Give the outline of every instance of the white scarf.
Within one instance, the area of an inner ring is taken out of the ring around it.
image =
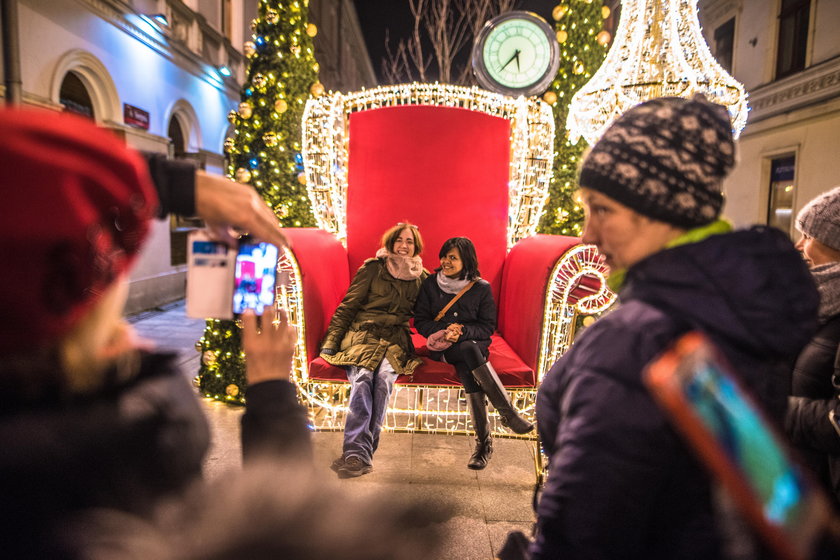
[[[461,280],[456,278],[450,278],[445,275],[441,269],[436,276],[437,286],[444,292],[450,294],[457,294],[472,280],[465,279]]]
[[[422,260],[420,256],[404,256],[389,252],[384,246],[375,253],[377,258],[385,258],[386,266],[389,273],[395,278],[401,280],[413,280],[419,278],[423,271]]]
[[[833,262],[812,268],[811,271],[819,291],[820,296],[819,315],[820,322],[824,323],[834,316],[840,314],[840,262]]]

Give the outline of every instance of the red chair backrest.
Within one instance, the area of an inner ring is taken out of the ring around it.
[[[423,254],[424,266],[431,271],[439,265],[438,251],[446,239],[456,236],[468,236],[476,246],[482,277],[492,284],[497,298],[507,249],[508,190],[510,155],[510,121],[481,112],[449,107],[413,105],[381,108],[351,113],[349,121],[347,227],[347,247],[351,277],[366,258],[374,256],[384,231],[399,221],[409,221],[418,225],[425,242]]]

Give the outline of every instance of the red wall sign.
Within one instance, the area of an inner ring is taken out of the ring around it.
[[[148,112],[139,108],[128,104],[124,104],[124,124],[147,130],[149,129],[150,116]]]

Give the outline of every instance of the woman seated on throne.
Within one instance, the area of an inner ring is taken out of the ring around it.
[[[454,366],[467,394],[474,429],[476,433],[476,447],[468,463],[468,468],[478,470],[485,468],[493,452],[485,394],[499,413],[503,424],[518,434],[528,433],[534,426],[519,415],[493,367],[488,360],[491,337],[496,327],[496,307],[490,284],[481,278],[474,244],[467,237],[453,237],[444,243],[439,253],[441,267],[424,281],[415,306],[415,328],[426,337],[431,359],[448,362]]]

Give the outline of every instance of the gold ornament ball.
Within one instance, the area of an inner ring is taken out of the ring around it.
[[[216,354],[211,351],[205,351],[202,355],[202,362],[207,366],[212,366],[216,364],[217,358]]]
[[[313,71],[317,73],[318,71],[319,73],[320,66],[316,61],[313,65]]]
[[[311,23],[309,23],[306,28],[306,34],[310,37],[314,38],[317,34],[318,30],[316,25]]]
[[[596,318],[590,315],[591,316],[586,316],[582,319],[582,323],[584,327],[587,327],[593,324],[596,320]]]
[[[601,10],[601,14],[603,19],[607,19],[610,15],[611,11],[609,7],[607,6],[603,6]]]
[[[238,386],[235,384],[229,384],[226,388],[226,394],[230,397],[234,397],[234,398],[238,396],[240,391]]]
[[[228,153],[232,151],[235,147],[235,143],[234,138],[230,137],[227,137],[224,142],[224,151]]]
[[[568,37],[568,33],[564,30],[558,30],[556,33],[556,38],[558,42],[559,43],[563,43],[566,41]]]
[[[202,342],[199,340],[195,342],[194,347],[197,352],[202,352]]]
[[[318,97],[324,93],[324,87],[320,82],[316,82],[311,86],[310,91],[313,96]]]
[[[551,91],[546,91],[544,95],[543,96],[543,100],[549,104],[551,105],[555,105],[557,101],[557,96],[555,92]]]
[[[251,173],[248,169],[244,168],[238,168],[235,173],[235,177],[236,181],[242,183],[246,183],[250,181],[251,177]]]
[[[253,20],[252,19],[249,25],[252,32],[255,32],[257,24],[258,23],[256,19]]]
[[[230,123],[235,124],[237,120],[238,114],[236,110],[231,110],[228,114],[228,119]]]
[[[275,147],[278,141],[277,136],[274,132],[268,132],[263,135],[263,140],[264,144],[268,147]]]
[[[281,219],[286,217],[289,215],[289,211],[288,207],[284,206],[279,207],[275,209],[275,214]]]
[[[272,9],[267,9],[265,17],[266,21],[271,24],[276,24],[279,20],[279,13]]]
[[[287,102],[283,99],[278,99],[275,103],[274,107],[276,112],[280,113],[281,114],[288,110],[288,106]]]
[[[611,41],[611,36],[609,32],[604,29],[597,34],[596,38],[597,42],[603,46],[606,46]]]
[[[254,42],[250,41],[246,41],[243,46],[243,50],[246,56],[251,57],[256,53],[256,46]]]
[[[253,113],[253,109],[252,105],[248,102],[242,102],[239,104],[238,111],[239,115],[244,119],[249,119]]]
[[[559,4],[553,8],[552,16],[555,21],[558,21],[564,17],[567,12],[569,8],[567,5]]]
[[[573,73],[576,74],[581,74],[583,73],[585,68],[584,67],[583,63],[580,61],[576,61],[574,64],[573,69]]]
[[[258,73],[253,76],[251,81],[254,86],[258,89],[262,89],[266,85],[267,79],[262,73]]]
[[[300,184],[302,185],[306,185],[307,180],[306,179],[305,173],[302,172],[297,175],[297,179]]]

